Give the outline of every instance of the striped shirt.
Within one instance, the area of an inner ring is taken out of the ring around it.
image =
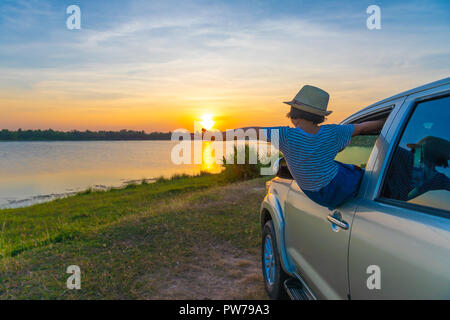
[[[317,191],[328,185],[338,172],[338,165],[334,160],[338,152],[344,149],[350,142],[354,129],[354,125],[333,125],[322,125],[316,134],[311,134],[306,132],[299,128],[283,127],[274,127],[264,128],[267,141],[269,141],[283,153],[290,171],[300,188],[304,190],[313,191]]]

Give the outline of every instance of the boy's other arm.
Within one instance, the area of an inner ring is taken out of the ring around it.
[[[221,132],[223,136],[223,141],[227,140],[226,139],[226,136],[227,132],[235,130],[243,130],[245,132],[250,129],[254,129],[252,130],[256,131],[256,136],[259,141],[260,137],[260,129],[264,129],[264,127],[245,127],[241,128],[238,128],[229,130],[222,132]]]
[[[355,136],[365,134],[375,133],[381,131],[382,128],[385,122],[385,120],[377,120],[375,121],[369,121],[361,123],[355,124],[354,125],[354,131],[351,137]]]

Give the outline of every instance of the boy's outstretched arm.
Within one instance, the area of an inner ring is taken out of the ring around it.
[[[353,136],[354,136],[373,133],[381,131],[382,127],[384,126],[385,120],[377,120],[375,121],[367,121],[362,123],[354,124],[354,131],[352,135]]]
[[[264,129],[264,127],[245,127],[241,128],[238,128],[229,130],[222,132],[224,142],[226,139],[226,134],[228,131],[239,130],[243,130],[245,133],[248,129],[252,129],[255,130],[257,138],[258,139],[260,139],[260,129]]]

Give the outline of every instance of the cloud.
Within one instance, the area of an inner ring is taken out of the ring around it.
[[[380,31],[368,31],[365,26],[365,9],[363,5],[323,6],[310,4],[300,10],[281,10],[284,4],[266,2],[268,7],[251,7],[250,3],[227,1],[207,5],[202,1],[136,1],[82,2],[82,31],[70,31],[65,28],[63,5],[53,6],[44,1],[9,2],[0,5],[2,19],[8,17],[9,29],[0,33],[0,72],[0,110],[6,106],[1,101],[38,98],[62,102],[104,101],[113,103],[127,101],[156,103],[161,100],[176,105],[199,103],[238,109],[250,101],[277,101],[295,93],[300,85],[309,82],[332,90],[337,103],[365,103],[403,89],[447,76],[450,69],[447,62],[450,49],[446,37],[450,26],[428,20],[406,26],[402,23],[419,14],[420,7],[400,5],[382,5],[382,16],[387,20]],[[440,9],[439,3],[434,3],[434,10],[426,10],[425,14]],[[12,32],[17,25],[21,32]]]

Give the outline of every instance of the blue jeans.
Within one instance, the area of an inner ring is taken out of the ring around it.
[[[304,193],[313,201],[331,210],[333,210],[340,206],[348,200],[353,198],[357,195],[362,178],[364,174],[364,170],[359,167],[354,165],[346,164],[335,161],[339,167],[338,172],[331,182],[328,185],[317,191],[313,191],[303,190]]]

